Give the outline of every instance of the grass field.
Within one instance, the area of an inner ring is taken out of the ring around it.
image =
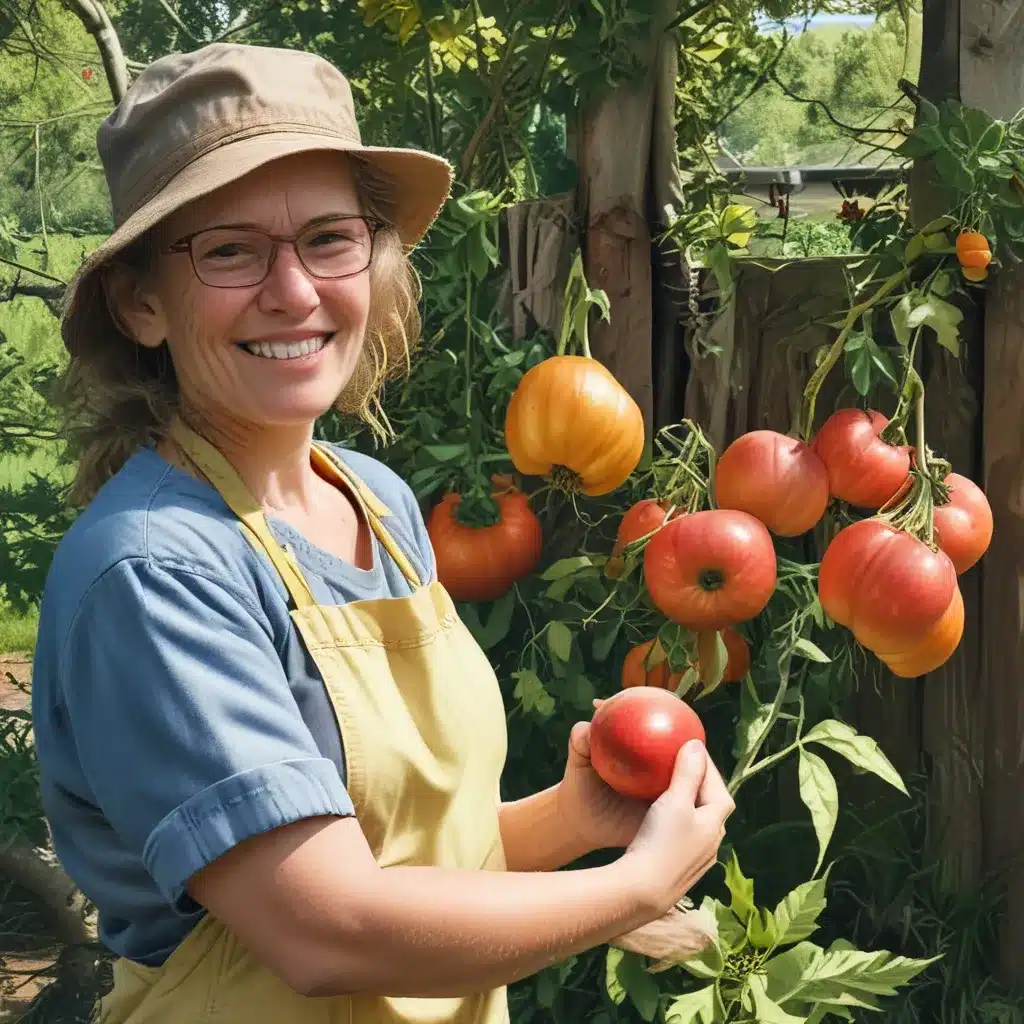
[[[25,615],[19,615],[0,603],[0,654],[28,652],[34,648],[38,619],[38,615],[35,611]]]

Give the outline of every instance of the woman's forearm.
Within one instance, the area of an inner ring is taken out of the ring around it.
[[[499,809],[499,823],[508,871],[516,872],[552,871],[571,863],[592,850],[569,826],[558,810],[558,786],[552,787],[517,801],[503,803]]]
[[[318,943],[319,951],[333,950],[323,962],[331,967],[309,991],[310,995],[367,994],[420,997],[450,997],[480,992],[515,982],[565,958],[604,943],[659,916],[661,908],[646,905],[621,860],[613,865],[560,873],[518,873],[411,867],[382,868],[354,901],[350,892],[344,906],[323,909],[322,921],[344,922],[329,942],[325,934]]]

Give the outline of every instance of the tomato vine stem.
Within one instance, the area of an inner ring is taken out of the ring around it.
[[[887,278],[884,282],[872,295],[852,307],[847,313],[842,327],[838,336],[829,349],[824,358],[810,377],[804,390],[799,435],[802,440],[809,443],[813,433],[816,399],[822,384],[843,353],[847,339],[857,321],[909,277],[910,269],[906,267]]]

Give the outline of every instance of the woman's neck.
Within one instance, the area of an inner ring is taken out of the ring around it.
[[[241,422],[199,415],[191,411],[183,411],[183,421],[208,441],[229,461],[255,500],[272,513],[310,513],[315,507],[324,482],[312,466],[310,455],[313,433],[312,424],[295,427],[259,427]]]

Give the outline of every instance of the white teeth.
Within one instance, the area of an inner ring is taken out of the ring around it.
[[[247,343],[243,347],[252,354],[263,357],[284,360],[298,358],[318,352],[323,348],[327,340],[327,335],[314,337],[297,342],[287,342],[265,341]]]

